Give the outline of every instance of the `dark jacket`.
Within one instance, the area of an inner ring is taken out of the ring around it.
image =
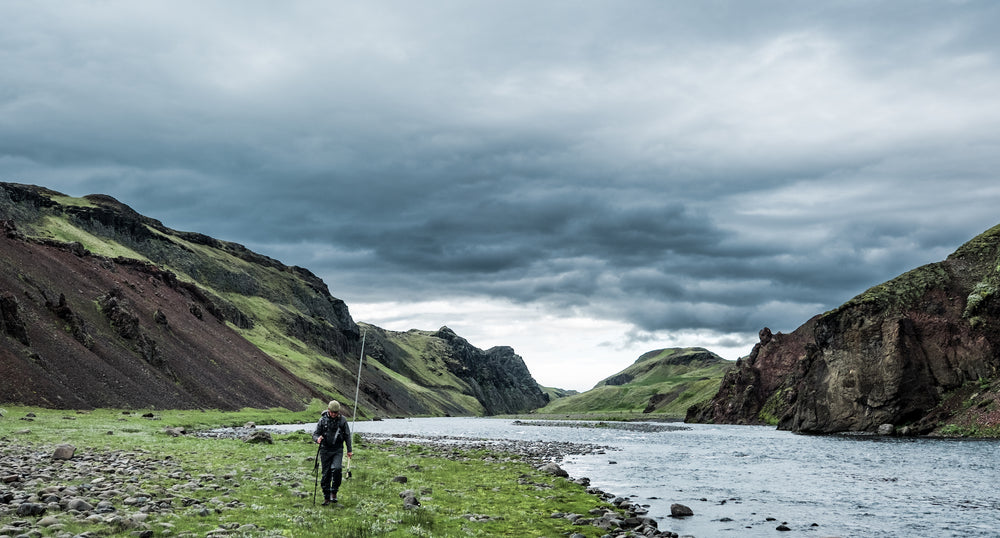
[[[353,452],[352,447],[352,441],[347,419],[343,416],[339,415],[335,418],[330,417],[329,412],[324,410],[312,436],[315,443],[321,435],[323,438],[321,448],[329,451],[340,451],[346,442],[347,452]]]

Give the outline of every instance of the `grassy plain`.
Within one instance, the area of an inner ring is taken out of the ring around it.
[[[134,486],[165,495],[192,481],[212,477],[208,487],[185,491],[184,496],[199,503],[189,507],[175,503],[172,512],[151,513],[146,523],[159,536],[204,536],[218,533],[232,536],[343,537],[386,536],[506,536],[559,537],[576,532],[594,538],[604,532],[592,526],[574,526],[566,518],[551,518],[552,512],[586,513],[597,506],[611,508],[576,483],[539,472],[516,456],[476,450],[449,450],[447,454],[418,444],[372,443],[357,439],[350,479],[345,480],[335,509],[313,503],[315,445],[306,433],[277,434],[273,444],[251,444],[235,439],[214,439],[192,436],[191,431],[228,426],[241,426],[248,421],[264,424],[303,422],[309,430],[322,405],[316,400],[307,411],[295,412],[280,409],[231,412],[189,410],[153,411],[153,417],[143,417],[147,410],[127,411],[106,409],[83,412],[4,406],[0,420],[0,439],[3,445],[28,447],[33,451],[47,450],[60,443],[76,445],[78,454],[120,452],[135,460],[170,461],[172,470],[179,466],[184,472],[147,473]],[[66,526],[59,531],[42,529],[42,536],[55,536],[60,532],[131,536],[131,531],[109,532],[108,528],[66,515]],[[72,482],[72,473],[62,473],[32,487],[87,485]],[[421,507],[406,511],[399,494],[407,488],[418,492]],[[184,427],[189,433],[176,438],[164,432],[167,427]],[[22,518],[10,511],[0,517],[0,527]],[[220,506],[208,516],[198,506]],[[398,475],[409,478],[405,485],[393,481]],[[120,507],[122,499],[112,499]]]

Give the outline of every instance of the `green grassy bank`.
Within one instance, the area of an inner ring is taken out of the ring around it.
[[[103,496],[115,507],[115,514],[129,521],[140,509],[138,504],[169,506],[164,510],[150,510],[132,527],[54,509],[47,511],[48,527],[37,524],[41,516],[16,515],[14,506],[0,507],[0,528],[27,524],[40,536],[143,536],[261,536],[315,537],[402,536],[493,536],[560,537],[576,532],[590,537],[604,534],[595,527],[574,525],[567,519],[550,517],[555,512],[587,514],[592,508],[611,506],[584,491],[583,486],[538,471],[514,455],[489,453],[479,450],[441,450],[412,444],[356,442],[351,475],[340,491],[340,504],[332,508],[313,504],[315,445],[306,433],[273,435],[274,444],[251,444],[235,439],[213,439],[191,436],[193,430],[257,423],[313,423],[321,407],[317,401],[305,413],[282,410],[204,411],[153,411],[153,417],[143,416],[147,411],[100,410],[79,412],[0,405],[0,456],[17,459],[35,454],[47,467],[0,485],[0,493],[36,494],[45,488],[78,491],[81,497],[96,484],[116,481],[117,487]],[[129,475],[122,469],[104,468],[98,478],[80,475],[81,466],[109,453],[118,461],[144,465],[145,472]],[[51,450],[60,443],[73,444],[77,450],[72,460],[52,461]],[[417,492],[421,507],[405,510],[399,494],[407,488]],[[175,437],[163,431],[168,427],[184,427],[189,434]],[[6,481],[14,470],[0,470]],[[406,475],[406,484],[393,480]]]

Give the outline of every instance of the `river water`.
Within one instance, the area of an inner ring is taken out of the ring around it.
[[[605,445],[619,448],[602,454],[568,456],[560,465],[574,478],[589,477],[591,485],[648,506],[649,516],[657,519],[660,528],[695,537],[825,536],[1000,536],[1000,441],[840,436],[807,436],[778,431],[770,427],[684,424],[680,430],[661,432],[637,432],[608,428],[586,428],[526,425],[512,420],[484,418],[416,418],[354,423],[356,432],[501,439],[561,441]],[[687,504],[696,515],[681,520],[669,517],[671,503]],[[792,529],[789,533],[775,531],[781,523]],[[282,429],[303,429],[300,424]]]

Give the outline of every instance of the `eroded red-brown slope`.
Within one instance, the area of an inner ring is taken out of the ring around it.
[[[10,229],[0,241],[0,401],[64,408],[114,407],[135,408],[210,408],[273,407],[300,408],[317,393],[214,316],[214,307],[195,287],[177,282],[173,275],[150,265],[96,257],[71,248],[39,244],[23,240]]]

